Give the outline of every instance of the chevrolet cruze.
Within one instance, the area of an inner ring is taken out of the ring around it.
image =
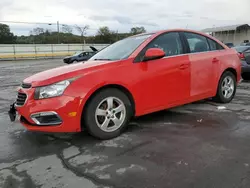
[[[139,116],[157,111],[203,99],[212,98],[217,102],[226,103],[230,102],[234,97],[237,85],[241,77],[241,65],[239,56],[235,50],[229,48],[211,36],[199,32],[177,29],[179,30],[168,30],[152,33],[136,35],[117,42],[100,51],[85,63],[79,63],[56,68],[39,73],[25,79],[19,89],[16,100],[9,110],[10,119],[14,121],[18,112],[20,121],[28,130],[48,132],[77,132],[86,130],[95,137],[101,139],[109,139],[120,135],[128,124],[131,117]]]

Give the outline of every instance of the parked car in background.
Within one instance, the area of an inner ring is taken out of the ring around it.
[[[224,44],[230,48],[234,47],[234,44],[232,43],[226,43]]]
[[[242,70],[242,74],[241,74],[243,79],[246,80],[250,80],[250,45],[248,46],[239,46],[235,47],[236,51],[239,53],[241,61]]]
[[[33,131],[56,132],[78,132],[82,130],[88,131],[91,135],[101,139],[110,139],[119,135],[125,130],[132,116],[139,116],[211,97],[216,101],[222,103],[229,103],[234,97],[237,85],[241,78],[241,63],[237,51],[229,48],[211,36],[196,31],[177,29],[137,35],[119,41],[101,50],[86,62],[60,67],[39,73],[25,79],[18,91],[16,102],[10,107],[9,114],[11,121],[15,120],[17,110],[22,124],[28,129]]]
[[[93,55],[97,53],[98,50],[95,48],[91,46],[90,47],[92,51],[93,52],[85,52],[87,51],[75,53],[74,55],[66,57],[63,59],[64,63],[69,64],[78,62],[83,61],[85,61],[92,57]]]
[[[246,42],[248,43],[241,43],[240,46],[250,46],[250,42]]]

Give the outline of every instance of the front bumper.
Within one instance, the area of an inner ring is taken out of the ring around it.
[[[244,73],[249,73],[250,75],[250,65],[248,66],[246,66],[242,67],[241,71],[242,75]]]
[[[242,75],[244,73],[250,73],[250,64],[247,64],[246,61],[242,61],[241,64],[242,62],[241,71]]]
[[[19,89],[19,93],[26,93],[28,97],[24,105],[22,106],[16,106],[16,109],[21,117],[20,116],[20,121],[27,129],[32,131],[51,132],[77,132],[81,131],[81,108],[80,108],[82,99],[64,95],[57,97],[46,99],[34,100],[34,88],[26,90],[27,89]],[[40,124],[34,119],[34,115],[43,113],[47,113],[52,112],[59,117],[61,121],[56,123],[51,123],[51,125],[47,123],[46,124],[40,123]]]
[[[65,58],[64,60],[63,58],[63,62],[67,64],[69,64],[71,60],[70,58]]]

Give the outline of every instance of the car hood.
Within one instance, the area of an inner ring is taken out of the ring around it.
[[[68,56],[64,57],[64,59],[67,59],[72,57],[74,56]]]
[[[84,63],[79,63],[70,65],[62,66],[38,73],[27,78],[22,82],[27,83],[31,83],[33,88],[34,87],[43,86],[52,84],[63,80],[68,79],[88,73],[92,71],[96,71],[98,69],[103,69],[104,67],[115,66],[119,64],[115,63],[111,61],[88,61]]]

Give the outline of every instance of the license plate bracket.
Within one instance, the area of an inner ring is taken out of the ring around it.
[[[17,114],[15,106],[15,103],[14,103],[10,105],[10,108],[8,112],[9,116],[11,122],[14,122],[16,119]]]

